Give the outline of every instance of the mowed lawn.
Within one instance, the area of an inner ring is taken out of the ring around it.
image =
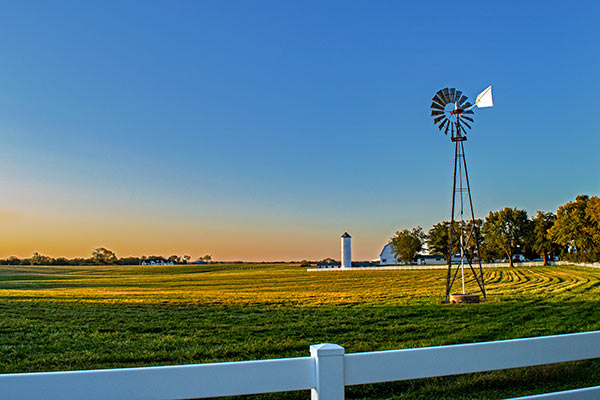
[[[442,305],[445,280],[444,270],[394,271],[329,271],[311,272],[294,265],[214,265],[186,266],[107,266],[61,267],[0,266],[0,373],[160,365],[258,359],[309,355],[309,345],[324,342],[340,343],[349,352],[356,352],[474,342],[594,330],[600,329],[600,270],[578,267],[545,267],[484,269],[489,301],[476,305]],[[547,366],[347,388],[347,398],[448,399],[492,399],[586,386],[600,385],[600,361],[594,360]],[[309,398],[308,391],[255,397],[262,398]]]

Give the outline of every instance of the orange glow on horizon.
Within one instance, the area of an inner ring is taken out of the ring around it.
[[[4,228],[0,234],[0,258],[15,256],[28,259],[35,252],[52,257],[89,257],[94,248],[105,247],[115,252],[118,257],[159,255],[167,257],[174,254],[181,256],[189,255],[194,259],[209,254],[217,261],[283,261],[309,259],[316,260],[331,257],[336,259],[340,257],[340,232],[329,229],[313,230],[264,225],[223,223],[197,224],[190,221],[178,221],[162,217],[146,218],[134,217],[112,221],[102,218],[82,218],[42,217],[6,211],[1,211],[0,220]],[[353,238],[353,260],[368,260],[377,257],[387,238]]]

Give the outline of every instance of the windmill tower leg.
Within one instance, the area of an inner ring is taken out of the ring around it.
[[[479,233],[477,228],[475,225],[475,220],[470,189],[467,167],[464,151],[463,142],[460,142],[461,146],[465,177],[467,188],[469,202],[469,206],[471,214],[471,218],[472,224],[471,223],[472,230],[471,234],[474,235],[475,242],[476,246],[476,255],[478,260],[479,268],[479,276],[474,269],[471,262],[470,265],[471,269],[478,285],[483,295],[483,298],[486,299],[486,294],[482,266],[480,248]]]
[[[459,143],[458,140],[455,144],[454,166],[453,175],[453,186],[452,190],[451,213],[451,219],[449,229],[449,236],[448,251],[449,257],[447,261],[448,265],[446,282],[446,303],[449,303],[449,299],[452,285],[451,279],[452,271],[453,245],[454,221],[455,210],[456,188],[456,176],[458,160],[458,147]]]

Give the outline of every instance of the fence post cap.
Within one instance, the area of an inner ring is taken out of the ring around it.
[[[310,345],[310,350],[311,356],[315,357],[319,357],[334,356],[344,355],[345,349],[337,344],[327,343],[320,344]]]

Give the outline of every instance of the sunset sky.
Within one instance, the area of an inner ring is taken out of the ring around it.
[[[453,149],[450,140],[437,131],[429,115],[430,98],[442,87],[457,87],[472,99],[490,84],[494,87],[495,107],[475,110],[475,125],[465,145],[476,217],[506,206],[549,211],[581,194],[600,195],[599,174],[600,44],[600,2],[563,2],[445,2],[331,1],[205,1],[123,2],[29,1],[4,3],[0,15],[0,181],[0,257],[29,257],[35,251],[52,256],[87,257],[96,246],[111,248],[119,256],[188,254],[196,257],[211,253],[216,260],[274,260],[339,258],[340,235],[347,230],[353,237],[354,259],[373,259],[396,230],[421,225],[426,229],[449,216]]]

